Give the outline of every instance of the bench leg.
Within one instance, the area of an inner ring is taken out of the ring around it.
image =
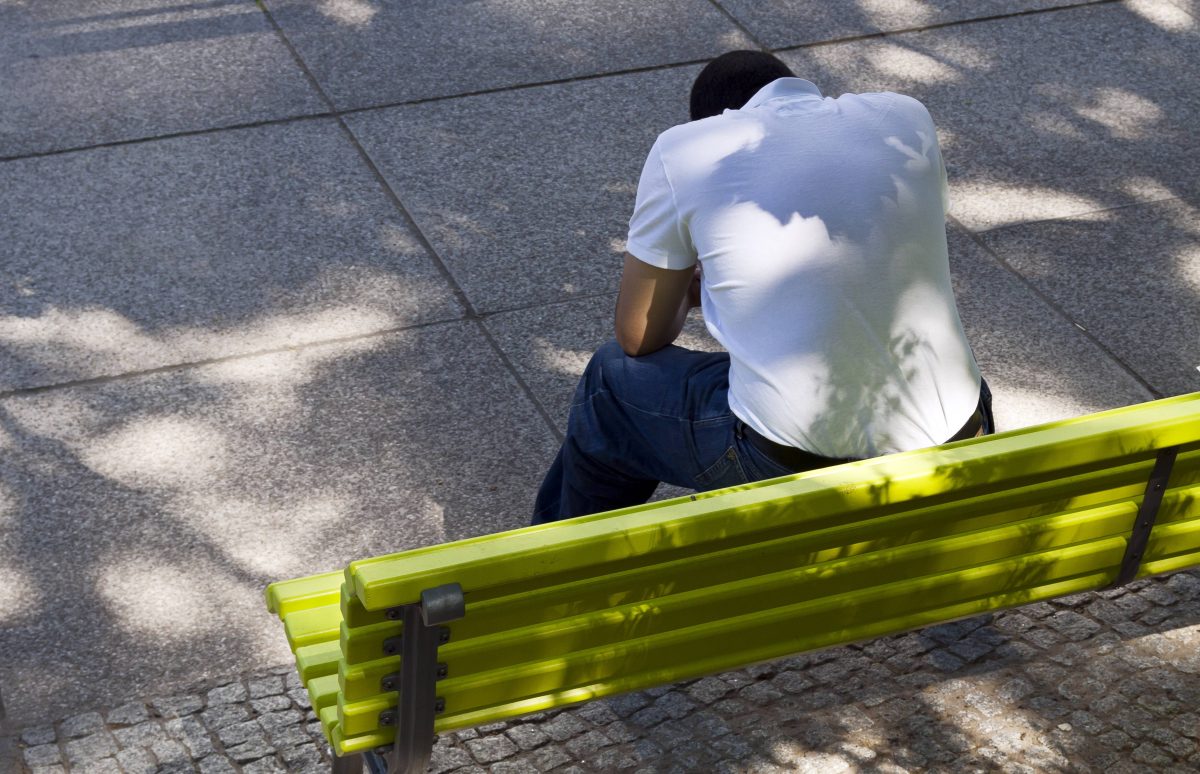
[[[363,759],[360,753],[344,756],[333,756],[332,774],[362,774],[363,770]]]
[[[404,620],[401,643],[400,686],[397,709],[393,716],[396,727],[396,736],[389,760],[389,774],[423,774],[427,769],[434,742],[435,716],[445,708],[436,695],[436,683],[444,674],[437,661],[438,648],[449,640],[449,629],[443,625],[465,615],[465,599],[461,588],[456,582],[421,592],[421,602],[405,605],[395,611]]]

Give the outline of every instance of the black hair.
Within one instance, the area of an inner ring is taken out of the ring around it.
[[[692,121],[720,114],[726,109],[739,109],[764,86],[781,77],[795,77],[787,65],[775,56],[761,51],[739,50],[725,53],[710,61],[699,74],[693,84],[690,97],[690,112]]]

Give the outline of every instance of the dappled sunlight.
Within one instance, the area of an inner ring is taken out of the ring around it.
[[[698,324],[686,326],[676,341],[678,345],[691,349],[709,352],[719,352],[724,350],[712,336],[706,327],[697,319]]]
[[[726,159],[736,154],[757,151],[765,136],[765,129],[759,120],[734,120],[721,123],[715,126],[714,130],[705,132],[691,132],[692,136],[681,143],[676,151],[680,157],[686,159],[689,173],[698,177],[710,174]],[[734,116],[739,111],[733,111]]]
[[[1029,126],[1037,132],[1073,140],[1083,141],[1088,138],[1077,123],[1056,112],[1048,110],[1031,110],[1025,119]]]
[[[1140,140],[1153,138],[1154,125],[1163,119],[1164,111],[1150,100],[1124,89],[1109,87],[1097,88],[1085,103],[1076,105],[1074,109],[1077,115],[1105,126],[1114,138],[1126,140]]]
[[[209,484],[225,470],[230,457],[230,445],[228,437],[207,423],[179,416],[157,416],[130,421],[118,430],[79,442],[78,449],[81,460],[96,473],[131,487],[162,488],[202,487]]]
[[[1126,0],[1123,6],[1147,21],[1168,32],[1181,33],[1197,30],[1197,20],[1182,8],[1165,0]]]
[[[1160,181],[1151,177],[1134,175],[1121,180],[1121,189],[1126,195],[1141,201],[1150,202],[1176,198],[1177,193]]]
[[[857,4],[866,16],[877,26],[885,28],[905,28],[921,26],[933,20],[935,15],[934,10],[928,3],[921,0],[857,0]]]
[[[270,577],[284,577],[308,570],[303,560],[319,549],[326,539],[352,512],[355,503],[348,498],[310,491],[295,492],[282,488],[265,502],[229,496],[216,496],[204,490],[191,492],[176,499],[168,509],[172,517],[202,534],[226,555],[251,572]]]
[[[94,13],[90,15],[68,18],[42,25],[60,35],[106,32],[116,30],[141,28],[208,20],[213,20],[231,16],[254,16],[255,10],[244,3],[233,0],[210,2],[189,2],[185,0],[177,0],[174,5],[166,3],[143,4],[141,9],[120,11],[112,13]]]
[[[15,528],[18,524],[18,519],[21,504],[16,493],[10,489],[0,480],[0,535],[4,530]]]
[[[570,349],[558,346],[543,337],[535,337],[533,341],[533,352],[539,367],[552,373],[578,378],[583,372],[593,353],[586,349]]]
[[[220,330],[201,326],[178,326],[154,331],[140,325],[113,309],[99,307],[69,309],[51,306],[36,317],[0,316],[0,344],[41,366],[68,370],[82,367],[90,377],[233,355],[265,351],[333,339],[361,336],[396,327],[397,288],[386,282],[362,296],[332,308],[270,314]],[[356,287],[371,287],[371,277],[339,277],[347,286],[345,295],[350,297]]]
[[[950,214],[969,228],[981,230],[1020,223],[1051,219],[1076,220],[1106,220],[1110,217],[1101,211],[1105,205],[1098,200],[1073,192],[1030,185],[959,180],[952,183]]]
[[[113,562],[97,569],[96,590],[116,623],[138,641],[147,636],[183,644],[188,638],[224,632],[239,619],[238,610],[256,612],[261,606],[261,589],[255,584],[237,580],[218,567],[194,557],[186,568],[139,558]]]
[[[994,412],[997,425],[1001,430],[1007,431],[1075,417],[1109,408],[1085,397],[1065,393],[1060,387],[1060,377],[1052,373],[1040,373],[1030,363],[1014,374],[1020,378],[1020,383],[1010,381],[997,368],[994,373],[984,361],[981,366],[995,395]]]
[[[40,608],[41,597],[35,585],[26,574],[14,568],[0,565],[0,625],[11,625],[19,617],[36,611]],[[0,499],[0,527],[3,527],[3,503]]]
[[[623,196],[634,197],[637,192],[637,186],[636,182],[629,180],[622,180],[603,184],[599,189],[604,192]]]
[[[493,240],[500,236],[481,221],[463,212],[448,210],[440,210],[430,213],[430,222],[426,228],[432,242],[447,250],[461,250],[469,247],[473,239],[486,240]]]
[[[932,84],[953,83],[962,79],[962,74],[956,69],[933,57],[910,48],[888,43],[869,49],[866,55],[867,61],[883,76],[890,78],[901,78],[921,84]]]
[[[341,24],[353,27],[360,28],[368,26],[379,10],[374,4],[365,0],[321,0],[317,5],[317,10],[326,17]]]
[[[386,343],[380,338],[369,338],[314,346],[250,357],[235,358],[202,366],[193,373],[196,382],[227,388],[226,405],[237,414],[239,422],[248,425],[275,423],[282,417],[295,415],[303,409],[303,389],[319,377],[324,367],[335,367],[336,361],[376,350]]]
[[[956,678],[934,683],[918,692],[917,699],[938,718],[954,729],[964,750],[989,750],[999,754],[1001,760],[1019,760],[1039,771],[1064,770],[1072,764],[1062,754],[1046,743],[1045,720],[1038,712],[1019,707],[1019,699],[1007,695],[1006,677],[989,675],[973,675],[970,680]],[[966,711],[977,715],[982,719],[972,722],[963,722]]]

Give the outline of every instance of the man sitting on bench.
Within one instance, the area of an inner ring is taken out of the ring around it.
[[[945,227],[946,175],[932,119],[920,101],[893,93],[847,94],[831,99],[770,54],[737,50],[710,61],[692,85],[689,122],[664,131],[652,147],[642,173],[629,229],[616,315],[616,339],[601,346],[588,365],[574,396],[565,440],[537,495],[534,524],[638,504],[649,499],[660,481],[704,491],[993,432],[989,395],[961,326],[951,286]],[[700,305],[708,329],[728,354],[691,351],[674,345],[689,310]]]

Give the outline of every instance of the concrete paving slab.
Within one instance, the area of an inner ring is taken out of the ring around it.
[[[567,0],[481,0],[449,3],[439,0],[398,3],[372,3],[350,0],[316,3],[293,0],[269,0],[268,7],[320,83],[339,108],[353,108],[435,97],[709,58],[727,50],[752,47],[752,42],[708,0],[664,0],[650,4],[636,0],[613,0],[603,3],[583,3]]]
[[[1200,391],[1200,240],[1200,209],[1179,200],[1109,211],[1094,219],[1044,222],[993,230],[981,236],[989,247],[1059,305],[1164,396]]]
[[[995,417],[999,430],[1009,430],[1150,400],[1155,397],[1077,329],[1059,315],[1018,278],[998,264],[969,234],[957,228],[949,229],[952,277],[960,315],[982,372],[993,392]]]
[[[1200,28],[1173,27],[1145,10],[1178,9],[1161,3],[1142,5],[1143,14],[1124,4],[1109,4],[808,49],[785,56],[798,73],[811,76],[826,92],[894,90],[910,94],[924,101],[940,126],[952,183],[952,214],[966,227],[977,231],[1027,221],[1078,216],[1104,208],[1181,196],[1195,196],[1200,190],[1200,162],[1193,151],[1196,121],[1200,119],[1200,98],[1186,85],[1200,77]]]
[[[552,434],[474,323],[450,323],[384,336],[0,400],[0,640],[6,709],[15,728],[102,706],[118,706],[134,696],[168,695],[171,686],[278,665],[289,658],[278,625],[263,607],[262,590],[269,581],[340,568],[352,559],[523,526],[531,509],[534,489],[557,447]]]
[[[460,317],[462,312],[447,284],[347,138],[332,119],[319,119],[0,163],[0,211],[8,215],[0,247],[0,390],[58,383],[373,332],[408,324]]]
[[[144,0],[83,0],[69,3],[7,2],[0,5],[0,118],[0,158],[320,112],[327,108],[253,0],[213,0],[167,3]]]
[[[645,157],[659,132],[687,120],[687,98],[698,67],[685,67],[365,112],[347,117],[349,124],[477,309],[486,312],[615,291],[638,180]]]
[[[613,337],[613,318],[616,295],[607,295],[492,315],[484,322],[536,398],[546,409],[560,431],[565,431],[567,415],[576,385],[594,351],[603,343]],[[709,335],[699,311],[692,311],[677,344],[696,350],[715,352],[723,348]]]
[[[780,48],[873,34],[1064,6],[1076,4],[1071,0],[990,0],[986,3],[975,0],[833,0],[721,0],[721,4],[767,47]]]

